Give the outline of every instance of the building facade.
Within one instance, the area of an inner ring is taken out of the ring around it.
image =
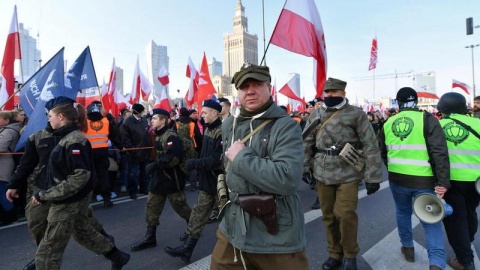
[[[166,66],[165,67],[168,72],[169,68],[169,58],[167,48],[167,46],[158,45],[152,40],[147,44],[146,51],[147,73],[148,78],[152,84],[154,88],[154,93],[158,95],[163,86],[160,83],[157,78],[160,70],[162,66]],[[168,97],[170,95],[169,90],[169,85],[165,85]]]
[[[23,72],[23,83],[27,80],[40,68],[42,61],[41,56],[41,52],[37,48],[37,40],[31,36],[28,29],[25,29],[23,23],[19,23],[19,27],[20,45],[22,59],[21,60],[22,70],[14,73],[18,75],[17,80],[22,83],[21,75]]]

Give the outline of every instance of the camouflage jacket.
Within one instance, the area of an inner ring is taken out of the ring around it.
[[[321,119],[312,133],[304,139],[304,151],[305,155],[304,166],[304,172],[312,172],[315,179],[328,185],[345,183],[365,179],[366,182],[373,183],[380,183],[382,174],[381,158],[377,138],[366,114],[360,109],[347,103],[339,108],[340,112],[331,119],[319,133],[320,127],[337,109],[322,107],[314,111],[308,120],[305,130],[317,119]],[[336,145],[337,149],[342,147],[347,143],[351,144],[358,150],[362,150],[366,163],[364,170],[360,173],[347,163],[338,155],[329,155],[317,150],[324,150]]]
[[[93,158],[91,146],[87,139],[78,129],[73,123],[53,131],[54,136],[60,136],[61,140],[53,149],[50,155],[46,173],[49,183],[48,189],[40,191],[34,195],[39,202],[44,203],[50,201],[57,203],[65,203],[77,201],[82,199],[90,193],[93,189],[95,178],[93,167]]]

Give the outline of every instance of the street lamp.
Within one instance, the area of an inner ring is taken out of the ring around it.
[[[472,45],[474,44],[467,46],[465,46],[465,48],[469,48],[471,49],[472,61],[472,70],[473,88],[473,98],[477,97],[476,96],[475,76],[474,65],[474,48],[480,46],[480,44]]]

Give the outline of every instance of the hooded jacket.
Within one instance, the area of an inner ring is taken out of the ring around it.
[[[12,123],[6,125],[0,129],[0,153],[8,153],[14,152],[15,148],[20,136],[21,122],[16,122]],[[4,154],[5,155],[0,155],[0,181],[8,182],[15,169],[15,164],[13,156]]]
[[[254,253],[289,253],[301,251],[306,247],[304,218],[300,200],[296,192],[302,173],[303,158],[301,129],[297,122],[288,117],[282,109],[273,104],[264,112],[253,117],[246,117],[239,115],[225,119],[222,125],[223,148],[227,151],[232,142],[242,139],[263,122],[268,119],[275,120],[266,139],[260,130],[245,143],[246,148],[239,152],[232,163],[227,167],[227,159],[223,160],[226,170],[226,181],[228,188],[232,191],[229,195],[232,202],[225,209],[225,214],[220,224],[219,228],[233,246],[242,251]],[[241,209],[237,199],[238,195],[255,193],[260,191],[275,194],[276,198],[276,211],[279,230],[275,235],[269,234],[266,227],[261,220],[248,214]],[[265,155],[261,154],[264,143],[267,143]]]

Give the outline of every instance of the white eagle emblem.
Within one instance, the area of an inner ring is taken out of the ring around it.
[[[58,84],[52,81],[52,78],[56,70],[55,69],[51,71],[42,90],[40,94],[40,99],[46,102],[47,101],[54,98],[54,96],[51,91],[50,88],[56,87]]]

